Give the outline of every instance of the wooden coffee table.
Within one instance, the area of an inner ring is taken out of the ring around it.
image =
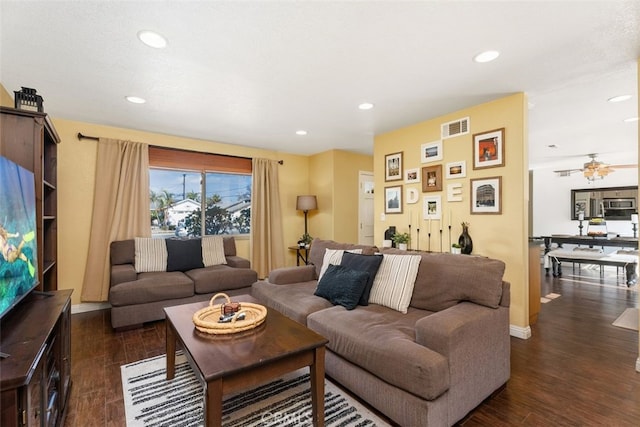
[[[205,426],[221,426],[223,395],[255,386],[306,366],[310,366],[311,393],[314,426],[324,426],[324,366],[325,346],[327,339],[269,307],[265,322],[253,330],[227,335],[209,335],[195,329],[192,319],[193,314],[198,310],[207,306],[209,302],[201,302],[165,308],[166,318],[166,348],[167,380],[173,379],[175,374],[175,361],[176,343],[179,341],[192,368],[204,387],[204,406]],[[249,295],[233,297],[234,301],[260,303]]]

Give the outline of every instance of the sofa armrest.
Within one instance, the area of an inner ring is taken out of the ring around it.
[[[451,385],[449,398],[451,402],[472,401],[474,406],[479,404],[495,390],[507,382],[510,375],[510,341],[509,308],[500,306],[495,309],[468,302],[463,302],[451,307],[418,320],[415,325],[416,342],[445,356],[449,362]],[[455,403],[450,408],[450,419],[461,419],[469,410]]]
[[[250,268],[250,261],[247,259],[242,257],[236,256],[226,256],[227,265],[231,267],[238,268]]]
[[[120,283],[128,282],[137,280],[137,273],[133,264],[121,264],[119,265],[112,265],[111,268],[110,282],[110,286],[114,286]]]
[[[269,273],[268,279],[269,283],[281,285],[288,284],[311,281],[316,279],[315,274],[315,265],[305,265],[307,266],[286,267],[273,270]]]

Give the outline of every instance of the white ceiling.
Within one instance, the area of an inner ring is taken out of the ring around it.
[[[637,60],[640,56],[640,1],[306,1],[0,1],[0,82],[11,92],[23,86],[36,88],[45,101],[45,111],[55,117],[309,155],[334,148],[371,153],[375,135],[523,90],[529,95],[530,166],[579,167],[587,160],[586,153],[601,153],[600,160],[616,163],[635,163],[637,156],[638,123],[623,123],[622,119],[638,115]],[[168,47],[159,51],[143,45],[135,36],[142,29],[156,30],[168,39]],[[502,54],[495,62],[479,64],[472,61],[473,55],[490,48]],[[633,99],[616,105],[607,102],[608,97],[631,93]],[[137,95],[149,101],[141,106],[124,101],[125,95]],[[376,104],[374,110],[360,111],[356,106],[364,100]],[[299,128],[309,131],[303,138],[294,134]]]

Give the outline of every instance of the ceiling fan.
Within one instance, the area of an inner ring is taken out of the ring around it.
[[[592,159],[584,164],[582,169],[575,169],[555,170],[554,172],[559,174],[559,176],[569,176],[573,173],[582,172],[584,176],[588,181],[590,183],[596,180],[600,180],[617,169],[632,168],[637,168],[638,164],[611,165],[597,160],[597,154],[588,154],[588,158]]]

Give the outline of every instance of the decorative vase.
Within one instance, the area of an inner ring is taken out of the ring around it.
[[[470,254],[473,249],[473,242],[471,237],[468,232],[468,224],[462,222],[463,231],[461,235],[459,236],[458,243],[461,247],[461,254]]]
[[[451,253],[454,254],[461,254],[461,248],[453,247],[451,249]]]
[[[408,245],[407,247],[407,243],[400,243],[399,242],[398,247],[400,250],[405,250],[406,252]]]

